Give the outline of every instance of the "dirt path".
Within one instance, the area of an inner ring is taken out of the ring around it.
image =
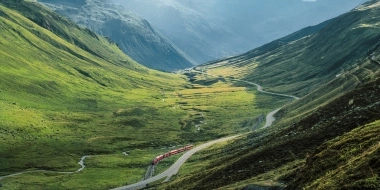
[[[79,172],[83,170],[86,166],[84,164],[85,159],[89,157],[92,157],[90,156],[83,156],[78,163],[81,167],[77,170],[73,172],[61,172],[45,170],[37,170],[21,172],[17,173],[4,176],[0,176],[0,180],[11,177],[20,175],[29,173],[44,172],[52,173],[63,174],[71,174]]]
[[[252,85],[256,86],[258,91],[263,93],[279,96],[292,98],[297,100],[301,98],[291,95],[284,94],[271,92],[265,91],[264,92],[263,87],[256,83],[248,81],[237,79],[229,79],[229,80],[242,82]],[[205,72],[199,71],[192,69],[187,72],[192,72],[199,73],[215,77],[220,77],[218,76],[214,76],[216,75],[209,74]]]

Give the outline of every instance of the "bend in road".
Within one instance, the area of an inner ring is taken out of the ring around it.
[[[231,79],[233,80],[242,82],[247,83],[253,85],[255,85],[256,86],[258,91],[263,93],[279,96],[292,98],[297,100],[301,98],[291,95],[283,94],[279,93],[275,93],[266,91],[263,90],[263,87],[258,84],[251,82],[243,80],[237,79]]]
[[[78,163],[78,164],[82,167],[77,170],[73,172],[61,172],[45,170],[36,170],[21,172],[17,173],[4,176],[0,176],[0,180],[2,180],[2,179],[15,176],[29,173],[42,172],[54,173],[61,174],[71,174],[79,172],[83,170],[86,166],[84,164],[84,160],[89,157],[92,157],[90,156],[83,156]]]
[[[216,143],[227,141],[237,137],[241,135],[235,135],[237,136],[228,137],[216,140],[200,145],[189,151],[182,156],[168,169],[160,174],[146,180],[140,181],[140,182],[125,186],[112,189],[113,190],[131,190],[140,189],[146,187],[147,185],[148,184],[161,179],[166,178],[165,181],[169,181],[170,177],[178,173],[179,168],[183,165],[188,158],[197,152],[212,145]],[[292,98],[297,100],[301,98],[291,95],[268,92],[263,90],[263,87],[255,83],[243,80],[236,79],[232,79],[232,80],[247,83],[256,86],[258,91],[264,93],[279,96]],[[275,120],[274,116],[281,108],[278,109],[273,111],[269,113],[266,117],[266,123],[264,127],[265,128],[266,128],[272,125],[272,124]],[[192,72],[196,72],[206,74],[211,76],[215,76],[203,72],[192,70]]]
[[[266,117],[266,123],[263,128],[265,128],[270,127],[275,120],[274,116],[279,110],[280,112],[280,109],[276,109],[278,110],[275,110],[269,113]]]
[[[263,93],[279,96],[293,98],[297,100],[301,98],[291,95],[284,94],[271,92],[265,91],[264,92],[263,87],[256,83],[248,81],[237,79],[230,79],[230,80],[243,82],[249,84],[256,86],[258,91]],[[219,77],[211,74],[205,73],[207,72],[198,71],[193,69],[189,71],[191,72],[200,73],[211,76],[217,77]]]
[[[183,155],[168,169],[160,174],[146,180],[140,182],[125,186],[116,188],[111,190],[131,190],[140,189],[146,187],[146,185],[155,181],[165,178],[169,178],[174,175],[178,173],[179,168],[184,164],[187,159],[197,152],[210,146],[214,144],[227,141],[235,138],[241,135],[236,135],[229,137],[223,138],[206,143],[196,147],[195,148],[190,150]]]

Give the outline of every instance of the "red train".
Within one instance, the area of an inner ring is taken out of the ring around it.
[[[191,145],[188,145],[188,146],[178,149],[173,150],[171,151],[158,156],[152,161],[152,165],[158,164],[156,163],[158,162],[165,158],[179,153],[192,149],[195,146]]]

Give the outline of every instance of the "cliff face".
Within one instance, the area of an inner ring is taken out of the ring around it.
[[[40,2],[47,6],[56,12],[69,18],[78,24],[88,28],[103,36],[109,37],[112,41],[116,42],[121,49],[135,60],[140,63],[148,67],[156,69],[169,71],[191,67],[193,65],[189,58],[169,41],[159,33],[155,31],[147,21],[135,15],[126,12],[122,9],[107,1],[92,0],[82,1],[76,1],[66,0],[62,1],[50,0],[41,0]]]

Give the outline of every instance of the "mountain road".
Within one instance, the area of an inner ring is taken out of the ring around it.
[[[181,166],[184,164],[187,159],[197,152],[210,146],[217,143],[224,142],[238,137],[241,135],[234,135],[236,136],[232,136],[219,139],[211,141],[196,147],[195,148],[190,150],[180,157],[170,168],[163,172],[153,177],[146,180],[140,181],[140,182],[125,186],[116,188],[111,190],[131,190],[140,189],[146,187],[147,185],[148,184],[161,179],[166,178],[165,181],[169,181],[170,177],[176,174]]]
[[[42,172],[52,173],[63,174],[72,174],[82,171],[86,166],[84,164],[85,159],[89,157],[92,157],[90,156],[82,156],[79,162],[77,163],[81,166],[78,170],[71,172],[61,172],[57,171],[41,170],[34,170],[22,172],[12,174],[4,176],[0,176],[0,180],[3,179],[10,177],[11,177],[15,176],[29,173]]]

